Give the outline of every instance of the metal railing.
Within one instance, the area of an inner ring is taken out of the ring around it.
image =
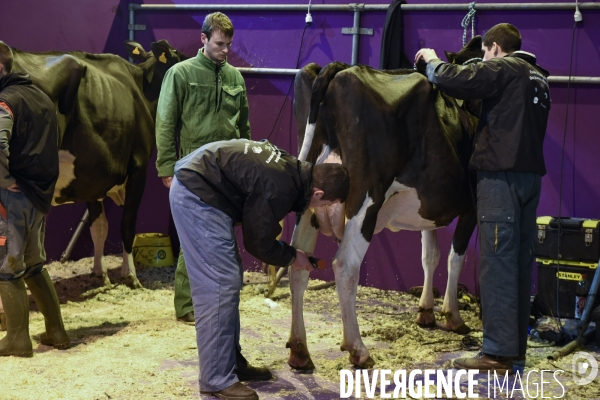
[[[129,23],[128,28],[130,40],[135,40],[135,30],[145,30],[145,25],[135,25],[135,11],[155,11],[159,10],[176,11],[307,11],[309,8],[308,4],[143,4],[129,3]],[[310,5],[310,11],[329,11],[354,12],[354,23],[351,29],[353,37],[352,43],[351,64],[356,66],[358,59],[359,37],[361,33],[360,24],[360,13],[371,11],[387,11],[389,4],[374,4],[350,3],[329,5],[320,4]],[[475,4],[475,9],[479,11],[488,10],[520,10],[524,11],[545,10],[575,10],[575,2],[563,2],[561,3],[499,3]],[[400,4],[401,9],[405,11],[469,11],[469,3],[451,3],[449,4]],[[298,69],[270,68],[237,68],[243,73],[286,75],[293,75],[297,73]],[[585,77],[577,76],[570,78],[570,83],[600,84],[600,77]],[[600,2],[584,2],[578,4],[579,10],[593,9],[600,10]],[[569,82],[569,77],[563,76],[552,76],[547,80],[552,83],[565,83]]]

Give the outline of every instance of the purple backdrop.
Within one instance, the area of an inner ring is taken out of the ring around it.
[[[567,84],[551,84],[553,102],[545,145],[548,174],[544,178],[539,215],[555,215],[559,213],[577,217],[600,218],[600,170],[598,126],[600,107],[600,85],[572,85],[570,94],[568,121],[566,125]],[[77,50],[114,53],[126,56],[121,43],[127,38],[128,3],[124,1],[63,0],[42,2],[35,0],[6,0],[0,18],[0,39],[12,46],[31,51],[58,50]],[[227,12],[234,24],[236,32],[230,62],[236,66],[295,68],[303,29],[305,12],[239,12]],[[554,75],[568,75],[574,10],[532,11],[479,11],[476,18],[476,34],[482,34],[496,23],[509,22],[521,29],[524,50],[536,53],[540,64]],[[297,154],[296,131],[291,107],[293,91],[290,87],[293,77],[246,74],[245,78],[248,90],[253,139],[269,138],[278,145]],[[383,288],[403,290],[421,284],[420,235],[415,232],[383,233],[374,238],[361,269],[361,284]],[[324,65],[334,60],[350,62],[352,37],[341,33],[342,27],[352,27],[353,12],[313,12],[313,24],[307,29],[300,54],[300,67],[312,61]],[[444,50],[456,50],[461,48],[463,11],[407,12],[405,16],[405,49],[410,59],[420,47],[432,47],[442,55]],[[200,27],[206,12],[142,11],[137,13],[136,24],[146,24],[147,30],[136,32],[136,39],[148,50],[151,40],[166,39],[174,46],[189,55],[194,55],[200,46]],[[575,31],[573,76],[600,76],[600,10],[582,10],[584,21]],[[148,169],[149,175],[136,231],[175,233],[169,221],[167,191],[156,176],[153,157]],[[50,260],[59,258],[84,210],[83,204],[54,207],[48,217],[47,250]],[[361,27],[374,29],[374,36],[361,36],[358,62],[378,68],[381,36],[386,12],[364,12],[361,19]],[[121,210],[108,199],[105,204],[111,226],[106,253],[121,252],[119,228]],[[442,290],[445,286],[446,274],[445,260],[453,231],[451,227],[438,231],[443,256],[433,283]],[[472,239],[461,281],[473,288],[475,280],[475,240]],[[92,255],[92,243],[87,229],[80,239],[73,254],[74,259]],[[337,245],[323,236],[316,247],[318,257],[329,258],[334,255]],[[256,0],[211,1],[215,4],[258,4]],[[317,0],[312,4],[347,4],[351,1]],[[246,267],[256,267],[259,263],[244,252]],[[334,275],[330,269],[313,275],[330,280]],[[283,235],[287,241],[292,234],[289,217]],[[413,0],[409,3],[448,3],[441,0]],[[280,0],[262,0],[261,4],[289,4]],[[562,172],[562,201],[560,197],[563,140],[564,144],[564,166]],[[363,0],[368,4],[384,4],[382,0]],[[195,3],[199,1],[175,1],[174,4]],[[152,0],[145,3],[171,3],[168,1]],[[281,115],[277,121],[278,111],[283,108]],[[487,2],[518,2],[508,0]]]

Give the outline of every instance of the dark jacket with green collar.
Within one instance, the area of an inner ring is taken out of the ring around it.
[[[543,144],[551,102],[547,78],[548,72],[538,66],[534,55],[523,51],[517,51],[506,56],[464,66],[445,63],[438,59],[431,60],[427,67],[427,78],[440,89],[451,96],[465,100],[483,99],[477,131],[475,146],[470,163],[470,169],[484,171],[506,171],[534,173],[544,176],[546,172],[543,154]]]
[[[175,163],[178,159],[176,151],[176,142],[179,148],[179,159],[205,144],[220,140],[239,138],[250,138],[250,126],[248,116],[248,104],[244,79],[238,70],[226,62],[217,64],[204,55],[201,48],[197,56],[176,64],[167,71],[163,81],[157,108],[156,126],[157,159],[156,164],[159,176],[173,176]]]

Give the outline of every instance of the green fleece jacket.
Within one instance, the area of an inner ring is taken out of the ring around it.
[[[205,144],[216,141],[238,138],[250,138],[250,126],[248,116],[248,104],[244,79],[238,70],[226,62],[217,64],[204,55],[201,48],[197,56],[174,65],[167,71],[162,84],[156,115],[157,170],[160,177],[174,176],[174,164],[177,160],[177,142],[180,150],[178,156],[183,157]]]

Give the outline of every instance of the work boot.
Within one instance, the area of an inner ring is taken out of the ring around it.
[[[477,370],[481,373],[488,371],[495,371],[499,374],[503,375],[508,371],[509,375],[513,373],[513,357],[508,357],[489,355],[481,352],[472,358],[463,358],[455,359],[453,363],[454,368],[469,370]]]
[[[195,322],[194,313],[192,310],[181,317],[177,317],[177,321],[183,322],[184,323],[188,325],[195,326]]]
[[[53,284],[47,270],[43,268],[40,273],[26,278],[25,281],[37,305],[44,317],[45,322],[46,332],[42,333],[40,339],[42,344],[52,346],[57,349],[63,350],[70,347],[70,341],[64,328],[59,301]]]
[[[6,336],[0,340],[0,356],[8,356],[29,357],[33,357],[32,344],[29,334],[29,304],[26,289],[22,279],[6,281],[0,281],[0,297],[3,303],[6,320],[7,332]]]
[[[232,385],[220,391],[216,392],[200,391],[201,394],[210,395],[221,399],[228,400],[258,400],[259,398],[256,392],[252,389],[247,387],[239,382],[237,382]]]
[[[272,379],[272,375],[268,369],[264,367],[255,367],[251,366],[242,354],[236,349],[236,367],[235,372],[237,376],[240,381],[264,381]]]

